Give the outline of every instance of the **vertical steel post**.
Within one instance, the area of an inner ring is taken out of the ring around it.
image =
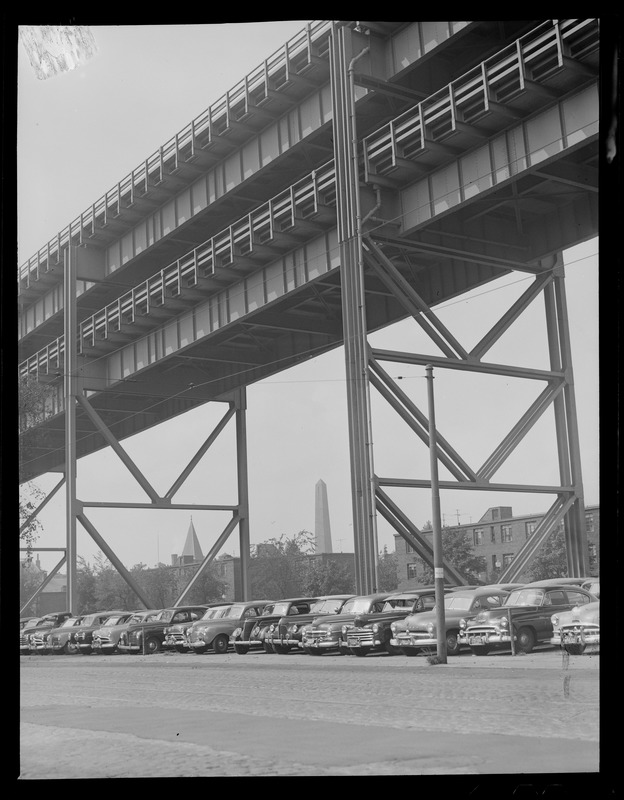
[[[357,593],[369,593],[377,590],[377,540],[368,371],[368,352],[362,248],[359,209],[359,171],[352,66],[367,51],[365,47],[353,58],[352,32],[346,27],[334,27],[330,40],[330,64],[337,199],[337,225],[341,262],[340,266],[351,474],[356,588]]]
[[[67,566],[67,607],[73,614],[77,614],[76,529],[77,506],[76,495],[76,379],[76,344],[77,328],[76,305],[76,248],[70,245],[64,253],[64,391],[65,413],[65,475],[66,497],[66,544]]]
[[[250,599],[249,573],[250,542],[249,525],[247,447],[246,422],[246,386],[237,389],[235,402],[236,410],[236,436],[237,458],[238,504],[239,528],[239,541],[241,572],[241,589],[242,595],[240,599],[245,600]]]
[[[438,466],[437,437],[435,421],[433,378],[433,369],[432,365],[425,366],[428,388],[429,444],[431,481],[434,571],[437,642],[437,655],[440,663],[447,663],[447,653],[445,623],[444,590],[444,578],[443,557],[441,535],[441,519],[438,474]]]

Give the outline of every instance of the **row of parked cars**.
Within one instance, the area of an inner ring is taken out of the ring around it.
[[[414,656],[436,651],[438,638],[434,586],[404,592],[291,598],[279,600],[258,600],[135,611],[111,611],[75,616],[66,611],[20,621],[20,653],[29,654],[155,653],[165,651],[224,654],[232,650],[242,656],[254,650],[283,655],[297,651],[318,656],[328,653],[364,656],[373,652]],[[573,655],[599,647],[599,579],[559,579],[521,584],[448,587],[444,589],[445,640],[448,655],[457,655],[463,649],[483,656],[494,649],[509,648],[515,653],[529,653],[540,643],[560,646]]]

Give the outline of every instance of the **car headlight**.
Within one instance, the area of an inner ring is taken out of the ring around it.
[[[435,625],[433,622],[429,622],[427,625],[427,630],[430,635],[433,635],[435,632]]]
[[[234,638],[238,638],[241,636],[242,632],[242,628],[240,626],[233,631],[232,636]]]
[[[397,623],[396,622],[392,622],[390,626],[392,633],[396,633],[396,632],[398,629]]]
[[[251,636],[255,637],[259,635],[260,630],[259,626],[255,625],[251,632]]]
[[[466,618],[461,618],[459,622],[459,628],[463,630],[465,630],[467,627],[467,623],[465,619]]]
[[[379,624],[378,623],[374,623],[372,627],[372,631],[373,633],[377,633],[379,632],[381,628]]]
[[[291,634],[296,634],[299,628],[300,627],[296,624],[293,624],[288,628],[288,632]]]
[[[271,633],[275,631],[276,630],[276,626],[275,624],[271,624],[269,627],[268,631]]]
[[[346,635],[351,626],[347,625],[343,625],[341,629],[342,634]]]
[[[499,624],[501,628],[508,628],[509,626],[509,622],[507,617],[503,617],[499,620]]]
[[[557,615],[553,615],[551,619],[553,626],[558,626],[559,622],[559,616]]]

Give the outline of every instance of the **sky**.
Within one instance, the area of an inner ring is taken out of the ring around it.
[[[20,265],[136,167],[305,26],[306,20],[277,22],[195,25],[92,26],[98,52],[84,64],[44,80],[37,78],[23,47],[18,46],[18,243]],[[334,552],[354,552],[343,350],[339,349],[247,387],[247,410],[250,535],[252,544],[315,529],[315,483],[326,482]],[[437,429],[474,469],[480,466],[544,386],[540,383],[436,369],[433,377]],[[564,252],[566,282],[585,504],[599,504],[598,238]],[[86,509],[87,516],[125,565],[166,563],[182,549],[191,518],[205,554],[230,519],[224,512]],[[209,404],[122,442],[158,492],[165,493],[225,411],[223,404]],[[435,308],[441,320],[469,350],[527,287],[531,276],[515,273]],[[371,388],[374,471],[381,477],[428,478],[430,452]],[[176,496],[176,502],[236,504],[235,438],[232,421]],[[84,501],[144,502],[146,496],[109,447],[78,461],[77,497]],[[499,482],[559,483],[551,410],[537,424],[493,479]],[[508,505],[516,515],[544,513],[554,498],[549,496],[458,491],[441,491],[442,524],[476,523],[491,506]],[[535,301],[486,357],[488,361],[547,368],[543,304]],[[406,320],[369,336],[373,347],[435,353],[414,321]],[[41,513],[40,547],[65,547],[65,502],[62,488]],[[423,412],[427,413],[427,387],[424,368],[412,365],[383,364]],[[432,518],[429,490],[402,489],[388,492],[419,527]],[[100,550],[79,523],[77,552],[91,564]],[[378,516],[378,547],[394,551],[394,531]],[[58,474],[41,476],[35,483],[46,493],[58,483]],[[238,532],[234,531],[220,553],[238,554]],[[51,570],[59,555],[40,553],[41,567]],[[441,466],[440,480],[449,477]]]

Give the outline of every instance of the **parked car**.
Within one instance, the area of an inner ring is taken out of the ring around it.
[[[469,619],[483,609],[499,608],[509,593],[498,585],[466,589],[462,589],[448,593],[444,599],[445,634],[447,655],[459,655],[461,644],[458,638],[461,618]],[[392,636],[390,643],[408,656],[416,656],[437,647],[437,610],[433,610],[412,615],[391,624]]]
[[[218,616],[223,616],[231,606],[231,603],[221,603],[217,604],[209,604],[203,616],[198,620],[193,621],[189,620],[165,627],[165,637],[163,644],[163,649],[174,649],[179,652],[187,652],[189,649],[187,637],[187,633],[191,626],[203,619],[212,619]]]
[[[64,625],[50,632],[48,639],[48,652],[54,654],[68,654],[72,655],[78,653],[79,649],[77,635],[85,628],[90,628],[97,627],[112,614],[111,610],[103,612],[97,612],[90,614],[81,615],[73,626],[70,624],[71,620],[67,620]]]
[[[474,655],[485,655],[495,648],[510,647],[513,637],[515,652],[530,653],[537,643],[549,642],[553,634],[551,618],[552,614],[570,610],[576,605],[584,605],[594,600],[594,596],[579,586],[571,583],[561,584],[555,581],[550,583],[539,581],[525,586],[510,593],[501,607],[488,611],[482,611],[473,618],[462,621],[460,639],[463,644],[467,644]]]
[[[342,626],[353,622],[357,615],[375,613],[381,611],[386,600],[392,594],[388,592],[354,596],[346,602],[339,613],[328,618],[320,617],[305,625],[302,631],[302,647],[305,652],[312,655],[320,655],[324,653],[333,651],[340,654],[347,654],[351,652],[342,641]]]
[[[93,631],[92,641],[91,645],[93,653],[112,653],[117,652],[118,648],[119,639],[123,631],[130,626],[138,623],[152,621],[163,609],[152,609],[132,612],[130,617],[125,622],[114,624],[108,624],[108,621],[101,627]]]
[[[81,654],[87,655],[92,653],[93,635],[95,631],[106,625],[112,626],[123,623],[129,619],[133,612],[129,611],[122,611],[112,612],[110,611],[105,613],[91,615],[82,619],[74,635],[74,640]]]
[[[305,625],[310,623],[319,617],[339,613],[344,605],[353,595],[330,595],[321,597],[311,605],[309,614],[298,614],[294,620],[292,616],[285,616],[270,625],[266,636],[266,640],[276,654],[286,654],[292,649],[302,649],[302,631]]]
[[[577,606],[570,610],[552,615],[551,622],[553,629],[553,634],[550,640],[551,644],[561,647],[572,655],[581,655],[589,646],[592,650],[599,646],[600,640],[600,626],[599,621],[600,601],[596,600],[583,605]]]
[[[29,654],[31,651],[30,636],[42,629],[50,630],[59,626],[67,619],[73,616],[72,612],[66,611],[61,612],[53,612],[42,616],[35,626],[26,626],[20,632],[20,654]]]
[[[270,603],[264,608],[261,617],[247,619],[233,631],[231,639],[236,653],[242,655],[247,654],[250,649],[263,649],[268,653],[273,652],[272,647],[265,639],[269,626],[273,623],[278,622],[281,617],[303,614],[309,614],[311,607],[319,598],[315,597],[301,597],[297,598],[289,598]]]
[[[581,583],[581,587],[586,590],[593,594],[596,598],[600,599],[600,579],[597,577],[589,579],[582,584]]]
[[[206,605],[193,605],[168,608],[160,611],[153,620],[145,620],[129,625],[121,632],[118,643],[118,649],[123,652],[153,654],[161,651],[165,636],[165,628],[176,623],[191,622],[200,618],[206,612]]]
[[[20,617],[20,631],[28,627],[35,627],[41,619],[41,617],[33,616]]]
[[[554,584],[563,585],[582,586],[582,584],[590,580],[590,577],[558,577],[554,578],[542,579],[525,583],[523,586],[535,586],[539,587],[546,586],[550,586]]]
[[[391,623],[404,618],[411,614],[416,614],[433,609],[435,605],[435,588],[424,588],[408,592],[393,594],[387,598],[380,612],[358,614],[351,623],[343,624],[341,631],[341,640],[349,649],[352,654],[361,657],[371,652],[385,651],[391,655],[398,654],[402,651],[394,647],[390,642],[392,636]]]
[[[205,617],[191,625],[187,632],[188,648],[198,654],[203,654],[210,649],[216,654],[224,654],[228,652],[231,639],[234,631],[248,620],[256,620],[261,617],[265,608],[273,601],[261,600],[248,601],[235,603],[218,611],[213,617]]]

